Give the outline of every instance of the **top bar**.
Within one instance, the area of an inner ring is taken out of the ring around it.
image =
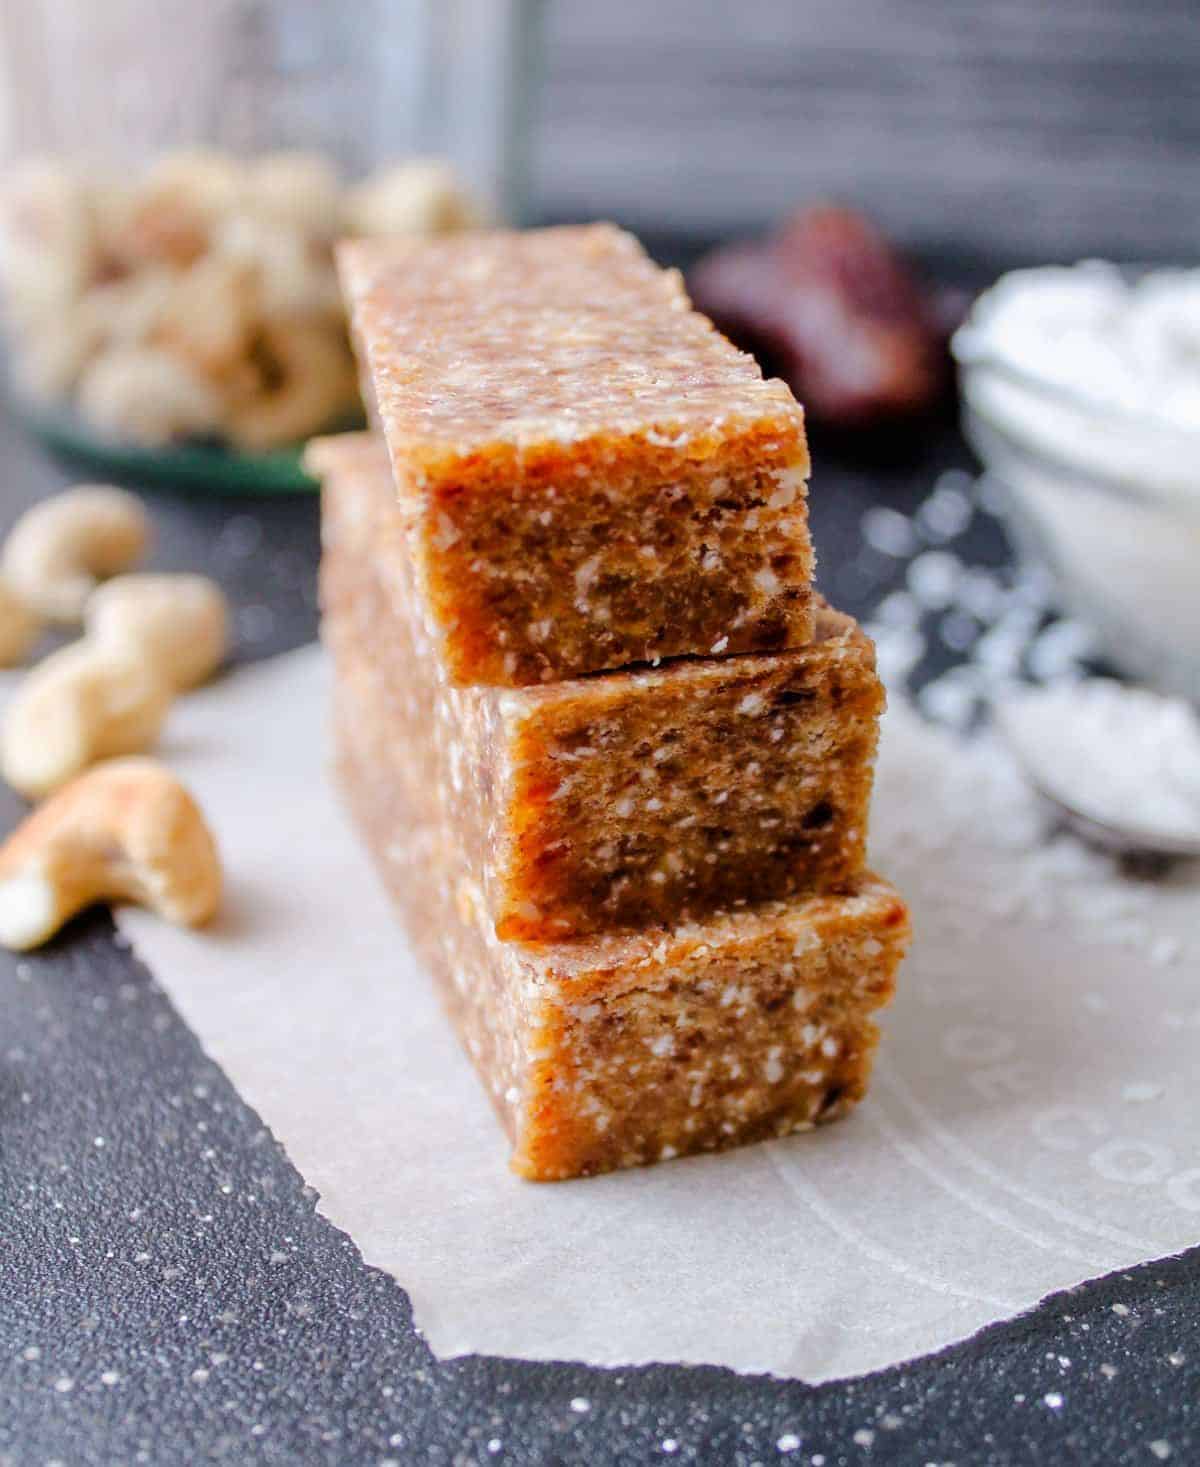
[[[677,273],[659,270],[632,237],[609,224],[525,232],[479,232],[446,239],[355,241],[340,247],[339,264],[372,409],[385,435],[409,534],[394,553],[412,554],[448,676],[455,682],[515,685],[554,680],[675,656],[774,651],[806,644],[813,630],[812,567],[804,482],[809,468],[802,411],[782,382],[764,380],[757,366],[691,308]]]

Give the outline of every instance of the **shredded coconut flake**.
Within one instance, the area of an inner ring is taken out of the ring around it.
[[[1103,679],[1091,679],[1021,694],[999,705],[1000,722],[1034,780],[1048,793],[1084,816],[1117,827],[1133,827],[1152,838],[1200,843],[1200,721],[1185,703]]]

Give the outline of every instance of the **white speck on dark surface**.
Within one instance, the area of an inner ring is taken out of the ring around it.
[[[246,647],[252,649],[265,642],[273,633],[275,621],[275,614],[269,606],[257,604],[239,607],[235,614],[235,627],[238,641]]]
[[[263,544],[264,529],[260,520],[248,514],[235,514],[228,519],[217,537],[215,549],[218,559],[244,560],[255,556]]]
[[[951,608],[942,617],[938,625],[938,631],[942,641],[952,652],[967,652],[982,632],[982,627],[973,614],[959,608]]]
[[[881,553],[897,559],[911,555],[917,547],[918,542],[911,518],[888,506],[874,506],[862,517],[862,535],[867,544]]]
[[[951,605],[963,573],[962,563],[954,553],[943,550],[927,550],[909,564],[907,576],[908,588],[919,605],[927,610],[942,611]]]
[[[922,613],[921,608],[908,591],[898,590],[890,593],[883,598],[875,609],[873,619],[876,624],[884,626],[896,626],[912,629],[919,625]]]
[[[939,477],[932,492],[919,508],[915,517],[916,526],[925,540],[937,543],[944,543],[956,539],[966,531],[974,513],[972,498],[973,485],[970,476],[956,470],[951,470]]]

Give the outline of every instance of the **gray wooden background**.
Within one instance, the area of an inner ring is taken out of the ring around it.
[[[903,239],[915,244],[948,242],[989,255],[1054,258],[1099,250],[1129,257],[1196,257],[1200,226],[1200,0],[733,0],[547,0],[543,86],[532,161],[533,199],[542,212],[568,216],[612,214],[634,224],[700,231],[737,229],[776,218],[795,202],[826,194],[865,204]]]

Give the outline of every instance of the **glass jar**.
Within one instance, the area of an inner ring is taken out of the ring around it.
[[[321,152],[353,176],[411,156],[447,159],[493,218],[518,219],[524,186],[527,122],[540,0],[360,0],[341,6],[322,0],[45,0],[0,0],[0,53],[4,150],[8,157],[52,155],[106,167],[139,167],[166,151],[210,146],[244,156],[282,149]]]
[[[449,231],[485,220],[520,222],[539,0],[231,0],[0,0],[0,149],[9,163],[0,208],[0,265],[14,382],[27,419],[54,447],[127,479],[158,480],[197,487],[288,489],[304,485],[297,449],[310,434],[352,421],[358,409],[356,384],[331,257],[336,239],[347,234]]]

